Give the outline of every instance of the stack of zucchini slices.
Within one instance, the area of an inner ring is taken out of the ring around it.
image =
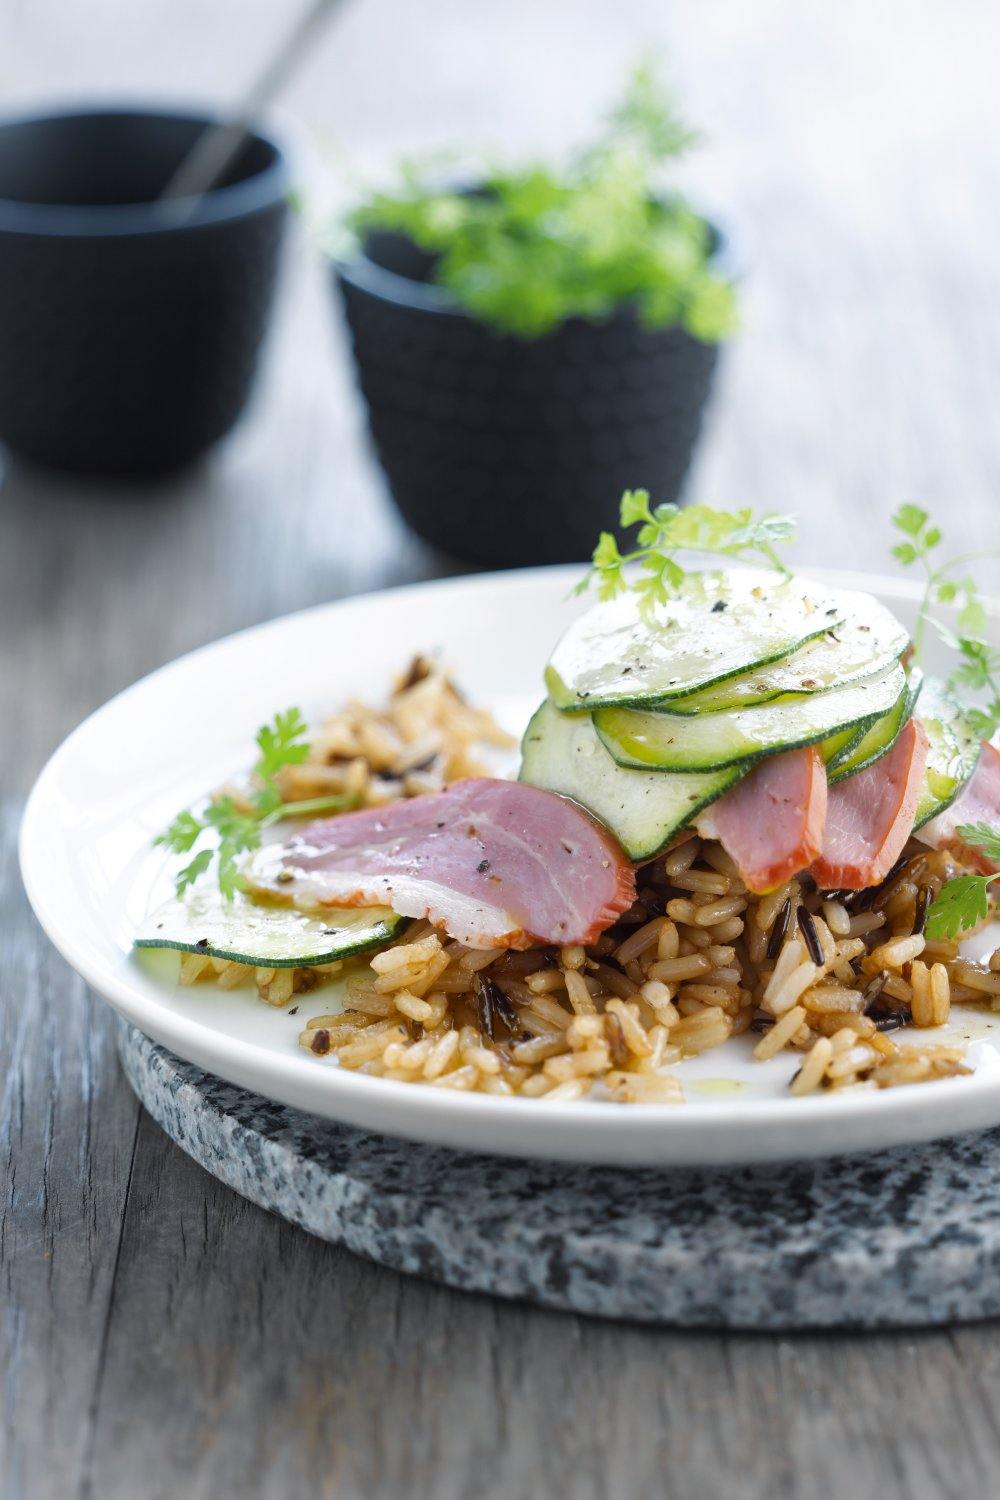
[[[917,828],[950,803],[974,769],[978,746],[947,688],[902,665],[909,637],[895,617],[871,596],[775,573],[740,569],[687,575],[674,600],[643,612],[633,591],[598,605],[574,623],[557,645],[546,670],[547,699],[532,718],[523,740],[521,780],[572,797],[610,827],[633,860],[649,859],[763,758],[806,745],[819,745],[831,785],[872,765],[890,749],[917,706],[931,745]]]

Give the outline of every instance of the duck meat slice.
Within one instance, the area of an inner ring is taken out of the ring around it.
[[[810,870],[819,888],[859,890],[879,884],[891,870],[910,837],[921,791],[928,750],[927,734],[917,719],[911,719],[903,728],[891,750],[866,769],[837,783],[829,792],[822,851]]]
[[[965,844],[957,832],[961,825],[983,822],[1000,828],[1000,749],[988,741],[984,741],[975,771],[953,803],[922,827],[915,836],[932,848],[953,850],[961,853],[964,859],[984,873],[993,873],[1000,867],[979,849]]]
[[[306,907],[386,905],[402,916],[426,918],[458,942],[479,948],[528,947],[533,943],[584,944],[593,940],[629,908],[635,898],[634,868],[611,834],[574,803],[558,795],[523,784],[486,778],[462,781],[439,793],[316,821],[281,844],[259,851],[248,872],[249,886]]]
[[[769,891],[803,869],[807,869],[821,850],[827,802],[827,783],[823,762],[816,747],[806,747],[764,759],[725,795],[699,815],[695,826],[702,837],[718,840],[736,864],[748,888],[755,892]]]

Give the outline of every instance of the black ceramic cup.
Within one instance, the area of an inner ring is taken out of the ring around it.
[[[430,282],[434,260],[401,235],[371,233],[358,254],[333,266],[350,330],[373,440],[396,504],[408,523],[425,539],[466,561],[492,567],[579,560],[590,554],[600,530],[614,527],[622,489],[645,486],[657,502],[677,500],[690,463],[719,357],[719,347],[698,341],[680,327],[648,330],[628,306],[602,322],[573,318],[542,339],[527,341],[495,332],[457,307],[447,291]],[[728,247],[714,229],[718,269],[729,273]]]
[[[197,199],[166,204],[155,200],[210,118],[166,111],[87,111],[0,121],[0,442],[35,462],[77,472],[155,477],[195,461],[232,427],[248,397],[272,301],[289,184],[286,162],[277,144],[260,134],[252,135],[218,187]]]

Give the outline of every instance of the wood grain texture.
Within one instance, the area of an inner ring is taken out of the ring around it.
[[[254,409],[209,465],[153,492],[72,482],[9,465],[0,494],[0,808],[0,1069],[5,1172],[0,1243],[0,1491],[5,1497],[350,1496],[840,1496],[920,1499],[990,1493],[1000,1455],[1000,1357],[992,1327],[903,1335],[762,1338],[684,1334],[605,1325],[443,1291],[364,1264],[243,1203],[194,1166],[139,1111],[115,1064],[108,1017],[38,933],[21,893],[12,851],[23,797],[47,753],[84,714],[126,683],[191,646],[291,608],[458,568],[415,542],[397,522],[367,451],[340,332],[314,251],[300,233],[289,257],[273,341]],[[986,0],[826,6],[791,3],[525,0],[470,6],[459,0],[356,0],[295,85],[288,108],[320,140],[364,162],[447,137],[557,144],[577,136],[641,46],[667,43],[690,105],[712,138],[690,180],[732,212],[749,252],[744,334],[729,355],[691,488],[705,499],[801,510],[800,557],[835,565],[883,566],[892,504],[925,498],[974,545],[1000,522],[1000,300],[995,262],[1000,218],[994,67],[998,13]],[[281,28],[280,9],[263,0],[33,1],[0,14],[0,88],[11,103],[86,92],[232,97]]]

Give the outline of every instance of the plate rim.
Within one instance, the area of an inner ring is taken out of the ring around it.
[[[287,1105],[390,1134],[441,1144],[453,1143],[459,1122],[476,1125],[471,1148],[503,1155],[541,1155],[569,1160],[641,1165],[731,1164],[836,1155],[841,1150],[873,1150],[1000,1122],[1000,1088],[993,1072],[841,1098],[831,1096],[701,1100],[692,1108],[661,1104],[620,1105],[601,1101],[545,1101],[426,1089],[330,1067],[318,1067],[307,1057],[287,1056],[256,1041],[233,1037],[206,1023],[173,1010],[166,998],[154,1002],[122,973],[94,960],[63,927],[45,888],[45,861],[53,852],[39,849],[35,830],[63,763],[99,721],[117,711],[123,702],[154,689],[160,679],[224,648],[301,622],[328,618],[361,603],[405,599],[418,594],[521,588],[576,579],[583,565],[561,564],[428,580],[321,603],[256,623],[190,650],[152,670],[96,708],[62,740],[43,765],[26,800],[18,838],[20,871],[30,904],[48,939],[75,972],[120,1014],[160,1044],[226,1080]],[[801,567],[802,574],[912,602],[922,596],[921,586],[909,579],[847,570]],[[850,1127],[841,1146],[811,1140],[790,1142],[783,1156],[773,1140],[796,1118],[815,1127],[836,1122]],[[903,1137],[895,1126],[914,1112],[916,1087],[927,1107],[916,1104],[917,1126]],[[653,1145],[651,1127],[665,1127],[664,1136]],[[741,1121],[757,1139],[747,1140],[738,1130]],[[260,1086],[261,1067],[271,1081]],[[869,1142],[870,1126],[879,1138]]]

